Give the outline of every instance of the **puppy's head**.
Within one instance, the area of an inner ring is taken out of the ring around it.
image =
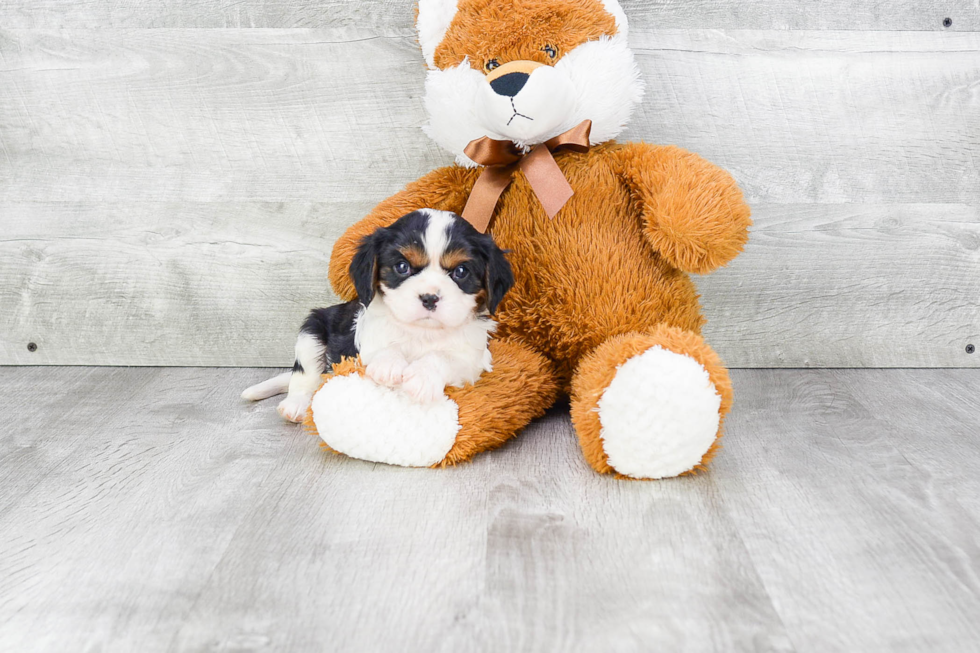
[[[404,216],[389,227],[378,230],[363,240],[351,264],[350,273],[361,303],[366,306],[375,301],[383,301],[398,322],[436,328],[455,328],[486,312],[493,314],[504,295],[514,283],[510,265],[491,237],[478,232],[467,222],[453,213],[423,208]]]

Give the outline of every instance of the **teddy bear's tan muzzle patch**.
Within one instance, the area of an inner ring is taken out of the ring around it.
[[[496,68],[486,76],[487,81],[491,82],[510,73],[521,73],[529,75],[535,70],[546,64],[528,60],[516,60],[504,64]]]
[[[499,95],[512,98],[517,95],[527,82],[532,72],[545,64],[532,61],[518,60],[500,66],[487,75],[487,80],[494,92]]]

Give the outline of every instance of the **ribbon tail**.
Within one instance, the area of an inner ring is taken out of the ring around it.
[[[485,168],[476,182],[468,198],[462,213],[462,217],[481,233],[486,233],[499,197],[511,181],[513,173],[513,166],[493,166]]]
[[[542,144],[536,146],[523,158],[519,164],[541,204],[550,218],[554,218],[557,213],[574,194],[573,190],[546,145]]]

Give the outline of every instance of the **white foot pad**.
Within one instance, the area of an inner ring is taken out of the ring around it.
[[[432,465],[442,460],[453,445],[460,427],[458,420],[458,405],[444,396],[426,405],[415,402],[402,392],[378,385],[369,379],[356,375],[333,377],[312,397],[313,421],[322,440],[333,449],[354,458],[402,466],[423,467]]]
[[[296,423],[302,422],[305,418],[307,410],[310,405],[311,395],[307,394],[296,393],[289,395],[278,404],[277,410],[282,417],[287,420]]]
[[[719,427],[721,398],[704,368],[692,358],[656,346],[622,364],[598,403],[603,447],[610,465],[621,474],[636,478],[662,478],[676,476],[693,468],[702,458],[714,441]]]

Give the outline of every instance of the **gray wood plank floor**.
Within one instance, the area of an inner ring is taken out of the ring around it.
[[[557,407],[505,448],[456,469],[439,471],[392,468],[325,454],[300,428],[281,423],[270,402],[247,406],[237,398],[241,388],[270,374],[259,369],[0,368],[0,651],[394,650],[421,651],[743,651],[966,651],[980,643],[980,370],[735,370],[736,405],[721,454],[708,475],[662,482],[630,482],[594,475],[579,456],[565,408]]]

